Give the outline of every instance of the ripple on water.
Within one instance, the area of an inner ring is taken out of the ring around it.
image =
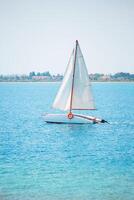
[[[133,145],[134,133],[134,124],[133,120],[134,112],[134,97],[132,96],[134,85],[118,83],[116,84],[93,84],[93,90],[98,110],[90,113],[108,120],[111,124],[91,125],[70,125],[46,124],[43,120],[42,113],[46,112],[50,113],[54,112],[49,108],[59,86],[58,84],[45,83],[37,84],[35,83],[31,84],[27,83],[23,84],[5,84],[0,85],[0,94],[2,94],[0,101],[1,112],[0,119],[0,200],[61,200],[65,200],[69,199],[74,200],[112,200],[116,199],[127,200],[132,200],[134,195],[133,185],[134,171],[134,150]]]

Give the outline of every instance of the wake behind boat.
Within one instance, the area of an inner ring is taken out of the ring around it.
[[[92,93],[91,88],[91,82],[90,84],[88,73],[82,53],[79,44],[77,40],[76,41],[75,48],[73,49],[67,68],[65,72],[64,78],[61,85],[53,104],[53,108],[62,110],[63,111],[67,111],[67,114],[47,114],[43,117],[47,123],[58,123],[77,124],[98,123],[103,123],[108,122],[103,119],[100,119],[95,117],[84,115],[74,113],[73,110],[95,110],[95,107]]]

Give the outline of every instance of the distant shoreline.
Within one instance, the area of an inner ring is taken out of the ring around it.
[[[0,81],[0,83],[59,83],[63,81],[34,81],[30,80],[28,81]],[[132,81],[129,80],[127,80],[117,81],[118,80],[112,81],[103,81],[97,80],[99,81],[93,81],[93,80],[89,82],[94,83],[134,83],[134,80],[130,80]]]
[[[57,75],[51,74],[50,75],[49,71],[43,72],[34,72],[34,71],[27,74],[16,74],[4,75],[0,74],[0,82],[61,82],[63,80],[64,76],[60,74],[55,74]],[[89,78],[90,81],[93,82],[134,82],[134,74],[126,72],[117,72],[119,73],[111,74],[104,74],[98,73],[92,74],[88,74]]]

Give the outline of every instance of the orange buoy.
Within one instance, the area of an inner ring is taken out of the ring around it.
[[[74,117],[72,113],[71,112],[68,114],[68,118],[71,119]]]

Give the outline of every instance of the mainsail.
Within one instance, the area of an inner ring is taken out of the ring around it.
[[[89,79],[88,73],[84,60],[78,41],[76,41],[76,45],[75,48],[72,53],[63,79],[61,86],[55,99],[53,104],[53,108],[56,108],[62,110],[90,110],[95,109],[94,102],[91,90],[91,85]],[[73,85],[73,89],[72,87]],[[71,108],[70,106],[71,104]]]

